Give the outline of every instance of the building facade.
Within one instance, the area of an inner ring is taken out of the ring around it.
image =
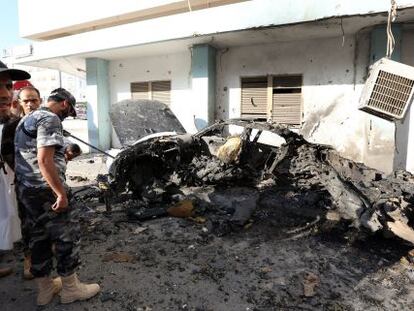
[[[264,0],[237,1],[225,0],[204,0],[86,1],[75,0],[63,3],[51,0],[45,0],[38,4],[28,0],[19,0],[20,36],[36,41],[32,46],[29,54],[18,58],[17,63],[55,69],[86,78],[87,89],[89,141],[103,148],[120,146],[109,120],[109,106],[123,99],[138,98],[149,98],[161,100],[169,105],[189,133],[212,123],[216,119],[242,117],[269,119],[289,125],[310,141],[334,146],[343,155],[387,172],[399,167],[414,171],[414,138],[414,124],[409,122],[411,110],[403,123],[393,123],[367,114],[358,110],[358,100],[371,63],[385,55],[387,14],[391,2],[387,0],[294,0],[286,1]],[[397,0],[398,16],[392,27],[397,44],[392,59],[414,66],[414,0]],[[29,18],[35,14],[36,20]]]
[[[13,55],[12,51],[0,57],[0,60],[10,68],[17,68],[29,72],[31,76],[31,82],[39,91],[44,102],[52,90],[57,88],[62,87],[70,91],[78,100],[80,102],[86,101],[86,79],[82,77],[70,74],[54,69],[15,64],[19,61]]]

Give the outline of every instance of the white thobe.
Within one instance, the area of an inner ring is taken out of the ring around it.
[[[5,165],[6,175],[3,169],[0,169],[0,250],[9,250],[13,248],[13,243],[21,239],[20,221],[17,210],[17,204],[14,183],[14,172],[6,163]],[[1,141],[4,124],[0,124],[0,153],[1,151]]]

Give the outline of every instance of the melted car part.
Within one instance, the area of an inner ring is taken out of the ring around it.
[[[259,203],[265,197],[270,202],[288,211],[295,207],[303,214],[308,214],[314,218],[321,216],[325,217],[328,212],[335,211],[340,219],[347,221],[355,228],[365,228],[372,232],[384,231],[393,233],[408,241],[414,240],[414,232],[412,228],[414,221],[414,178],[409,172],[396,172],[387,178],[383,173],[342,157],[329,146],[309,143],[300,135],[278,124],[240,120],[228,120],[219,122],[184,140],[179,135],[149,140],[126,149],[117,156],[111,170],[112,186],[119,191],[131,190],[137,197],[142,197],[150,186],[157,183],[157,188],[166,189],[173,184],[177,187],[199,187],[212,186],[219,190],[241,186],[259,189]],[[228,126],[238,126],[243,130],[238,134],[241,140],[240,149],[230,163],[225,163],[214,154],[227,140],[229,135]],[[269,131],[283,138],[286,143],[279,145],[264,144],[259,143],[261,134]],[[167,194],[160,192],[154,199],[169,203]],[[245,215],[251,215],[254,211],[250,211]],[[316,197],[309,194],[316,193]],[[241,218],[246,222],[246,217]]]
[[[130,146],[135,142],[143,137],[150,134],[162,132],[168,132],[185,133],[185,129],[167,105],[159,101],[153,100],[124,100],[111,105],[110,115],[112,124],[122,146]]]

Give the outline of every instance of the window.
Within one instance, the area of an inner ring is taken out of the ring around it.
[[[169,106],[170,104],[170,99],[171,81],[154,81],[156,82],[151,82],[151,88],[152,98],[153,100],[157,100],[162,102]]]
[[[277,76],[273,78],[272,93],[272,121],[285,124],[294,125],[301,125],[302,107],[301,101],[302,101],[301,93],[302,77],[297,75],[295,76]]]
[[[134,82],[136,83],[131,83],[131,98],[134,99],[150,99],[149,84],[149,82]]]
[[[282,76],[264,76],[258,77],[242,78],[241,83],[241,117],[248,118],[269,119],[278,123],[296,126],[300,125],[302,121],[302,75],[284,75]]]
[[[148,82],[135,82],[131,83],[131,99],[144,99],[157,100],[162,102],[169,106],[171,101],[170,99],[171,87],[171,81],[152,81]]]
[[[243,78],[242,81],[241,95],[242,93],[241,107],[242,117],[251,118],[267,119],[267,77],[255,77],[253,78]]]

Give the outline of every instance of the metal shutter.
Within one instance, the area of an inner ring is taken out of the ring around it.
[[[153,81],[151,87],[152,85],[152,99],[160,101],[169,106],[170,106],[171,101],[170,97],[171,89],[171,81]]]
[[[265,75],[264,77],[246,78],[242,78],[241,85],[241,116],[243,117],[266,118],[267,112],[267,78]]]
[[[302,120],[302,96],[301,92],[302,78],[301,76],[279,76],[273,78],[273,97],[272,120],[279,123],[293,125],[300,125]]]
[[[138,99],[150,99],[149,87],[149,83],[147,82],[134,82],[132,83],[131,84],[131,98],[135,100]]]

